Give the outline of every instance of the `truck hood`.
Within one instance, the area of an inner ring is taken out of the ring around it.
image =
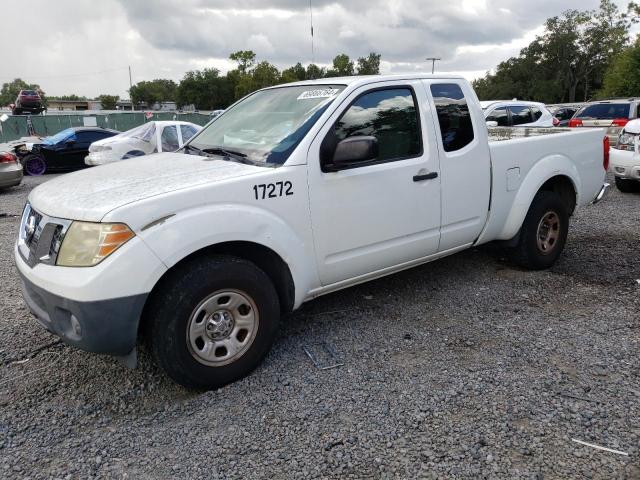
[[[164,153],[145,156],[92,168],[60,176],[41,185],[34,189],[29,196],[30,203],[37,211],[54,217],[74,220],[99,221],[109,212],[124,205],[173,191],[257,173],[264,172],[266,167],[253,166],[219,159],[178,153]]]

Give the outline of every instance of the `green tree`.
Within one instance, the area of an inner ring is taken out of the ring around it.
[[[264,88],[278,84],[280,79],[280,73],[275,66],[266,61],[262,61],[255,66],[251,73],[255,89]]]
[[[614,59],[610,67],[605,74],[603,88],[599,91],[597,96],[601,98],[610,97],[640,96],[640,36],[633,46],[629,47]]]
[[[59,100],[76,101],[86,101],[88,97],[84,96],[79,96],[75,94],[69,94],[71,95],[51,96],[47,98],[52,99]]]
[[[282,71],[280,79],[281,83],[287,83],[299,81],[302,81],[306,79],[306,71],[303,65],[299,61],[297,64]]]
[[[151,81],[142,81],[134,85],[128,90],[133,104],[137,106],[144,102],[148,108],[152,107],[154,103],[165,101],[176,101],[177,85],[173,80],[163,79],[156,79]]]
[[[367,57],[361,57],[357,59],[357,75],[375,75],[379,74],[381,55],[371,51]]]
[[[118,101],[120,97],[117,95],[111,95],[103,94],[98,96],[98,100],[100,101],[101,105],[104,110],[115,110]]]
[[[306,69],[306,79],[311,79],[309,80],[315,79],[322,78],[326,75],[326,71],[325,69],[320,67],[315,64],[309,64]]]
[[[229,58],[239,64],[237,68],[241,74],[248,74],[250,69],[256,64],[256,54],[250,50],[242,51],[237,51],[230,54]]]
[[[207,68],[200,71],[190,71],[186,73],[177,88],[176,99],[178,106],[183,107],[189,105],[193,105],[198,109],[210,110],[226,108],[234,100],[234,88],[230,83],[228,76],[220,76],[219,70],[214,68]]]
[[[586,100],[602,85],[604,75],[613,58],[620,54],[628,43],[629,28],[637,20],[638,6],[634,3],[630,3],[626,12],[621,12],[611,0],[601,0],[598,9],[585,11],[569,10],[558,16],[546,20],[544,33],[539,36],[517,56],[500,63],[493,74],[489,73],[483,78],[473,82],[480,99],[508,98],[515,97],[525,99],[531,98],[547,102]]]
[[[45,100],[45,94],[38,84],[30,84],[19,78],[17,78],[10,82],[3,83],[2,87],[0,90],[0,105],[5,106],[14,103],[16,98],[21,90],[33,90],[38,91],[44,102]]]
[[[350,76],[354,75],[354,63],[350,59],[348,55],[344,54],[338,54],[333,60],[333,64],[332,68],[327,71],[325,76],[329,77],[346,76]]]

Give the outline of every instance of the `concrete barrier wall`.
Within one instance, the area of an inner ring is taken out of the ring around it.
[[[144,112],[119,112],[117,113],[89,114],[82,113],[76,114],[59,114],[35,115],[30,117],[36,135],[43,136],[53,135],[67,128],[84,126],[86,118],[95,118],[98,126],[117,130],[122,132],[154,120],[177,120],[190,122],[200,125],[205,125],[209,120],[209,115],[194,113],[154,112],[152,118],[147,119]],[[0,143],[11,141],[28,135],[28,117],[24,115],[10,116],[6,121],[1,123]]]

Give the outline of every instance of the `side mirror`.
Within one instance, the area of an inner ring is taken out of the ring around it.
[[[488,127],[498,127],[498,122],[496,121],[486,121],[487,128]]]
[[[69,147],[70,146],[74,145],[77,142],[74,140],[67,140],[65,143],[65,145]]]
[[[353,136],[345,139],[337,143],[330,161],[325,163],[326,170],[333,170],[357,165],[357,164],[377,159],[379,152],[377,137],[371,136]]]

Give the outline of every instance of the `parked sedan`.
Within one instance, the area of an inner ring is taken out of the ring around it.
[[[557,122],[544,104],[536,102],[519,101],[515,100],[511,101],[486,101],[480,102],[487,122],[495,122],[498,126],[511,127],[515,126],[522,127],[553,127]]]
[[[89,147],[93,142],[114,136],[121,132],[97,127],[78,127],[66,129],[52,136],[42,138],[34,142],[27,141],[23,142],[12,142],[15,153],[23,164],[25,173],[29,175],[41,175],[47,172],[61,172],[77,170],[86,167],[84,159],[88,152]]]
[[[116,136],[93,143],[89,148],[89,154],[85,160],[85,164],[93,166],[145,155],[152,153],[171,152],[175,151],[181,147],[202,128],[194,123],[178,121],[152,121]]]
[[[0,152],[0,189],[8,188],[13,186],[17,186],[21,183],[23,176],[23,168],[18,159],[17,156],[9,152]]]

